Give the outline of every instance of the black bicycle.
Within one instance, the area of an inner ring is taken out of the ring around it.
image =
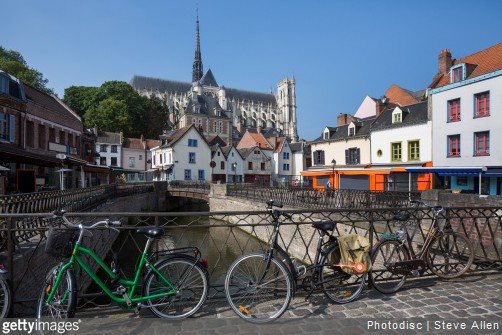
[[[353,275],[342,270],[343,265],[339,264],[340,252],[336,237],[332,236],[335,225],[332,221],[311,224],[320,234],[317,249],[313,264],[309,266],[299,265],[297,261],[292,259],[277,243],[281,221],[278,219],[282,216],[292,221],[292,216],[272,207],[282,208],[282,205],[270,200],[267,204],[267,210],[270,214],[275,228],[269,242],[270,248],[261,252],[255,252],[243,255],[234,261],[227,272],[225,283],[225,291],[228,302],[235,313],[245,320],[256,323],[262,323],[271,321],[280,317],[287,309],[295,291],[301,288],[308,290],[307,301],[312,293],[317,289],[321,289],[330,300],[339,303],[347,303],[357,298],[363,289],[366,279],[366,272],[357,273]],[[298,285],[298,280],[309,271],[311,275],[303,278],[302,283]]]

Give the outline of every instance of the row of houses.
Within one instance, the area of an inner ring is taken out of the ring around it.
[[[442,50],[438,57],[438,72],[426,88],[419,91],[410,91],[393,84],[383,96],[377,99],[367,96],[354,115],[340,114],[334,127],[326,126],[319,137],[311,143],[312,157],[312,167],[302,172],[303,176],[312,178],[314,187],[323,189],[329,181],[335,188],[346,189],[411,191],[438,188],[492,195],[500,195],[502,182],[502,150],[498,147],[502,140],[502,43],[460,59],[453,59],[449,50]]]

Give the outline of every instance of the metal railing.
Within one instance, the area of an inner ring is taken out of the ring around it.
[[[124,224],[113,248],[120,252],[123,272],[127,279],[134,270],[134,261],[141,251],[146,240],[143,236],[134,234],[137,228],[159,226],[164,228],[165,234],[153,249],[160,250],[189,246],[196,246],[201,250],[203,258],[208,258],[211,288],[210,297],[222,296],[224,277],[229,264],[242,254],[267,248],[267,244],[273,228],[267,212],[210,212],[202,213],[80,213],[67,214],[71,221],[93,222],[103,217],[122,218]],[[379,239],[379,234],[389,233],[402,225],[393,221],[392,215],[410,213],[411,218],[405,228],[417,246],[421,245],[426,236],[424,229],[429,229],[433,215],[428,209],[406,208],[386,208],[362,210],[299,210],[287,212],[293,214],[293,222],[285,222],[280,230],[279,244],[297,259],[307,264],[312,262],[318,234],[310,225],[314,222],[333,220],[336,224],[333,235],[342,235],[356,233],[366,237],[372,245]],[[12,285],[17,315],[32,313],[44,273],[53,260],[43,253],[46,237],[46,221],[41,221],[42,215],[29,214],[0,215],[5,228],[0,229],[0,236],[7,239],[7,249],[0,253],[0,258],[7,258],[9,272],[13,274]],[[475,259],[471,271],[502,269],[501,245],[502,237],[502,208],[448,208],[442,217],[440,224],[449,221],[455,230],[469,236],[475,248]],[[115,238],[110,230],[97,230],[90,239],[84,239],[84,246],[89,248],[105,259],[110,259],[111,243]],[[79,296],[86,307],[102,304],[97,296],[80,291]],[[86,274],[78,273],[79,291],[87,287],[88,278]],[[89,266],[96,270],[96,265],[91,259],[87,259]]]
[[[68,212],[82,211],[93,207],[105,201],[110,198],[125,196],[140,193],[152,192],[154,189],[153,182],[147,182],[135,184],[113,184],[94,187],[52,191],[46,191],[31,193],[0,196],[0,213],[33,213],[48,212],[60,208],[65,208]]]
[[[169,181],[168,184],[168,190],[185,191],[198,193],[209,194],[210,192],[211,187],[211,183],[207,181],[180,181],[177,180],[173,181]]]
[[[364,209],[369,208],[400,207],[409,205],[409,200],[420,199],[420,192],[367,191],[363,190],[328,189],[322,190],[309,188],[293,187],[282,188],[274,187],[257,187],[249,185],[233,185],[229,184],[227,195],[251,200],[260,201],[264,199],[272,199],[291,207],[315,209],[330,208]]]

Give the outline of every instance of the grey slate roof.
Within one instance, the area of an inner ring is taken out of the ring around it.
[[[426,90],[426,89],[421,90],[413,92],[413,91],[408,90],[401,87],[401,89],[407,93],[411,96],[416,100],[420,100],[421,97],[425,94]]]
[[[218,87],[218,85],[210,68],[208,70],[202,77],[199,81],[200,84],[208,86]]]
[[[293,153],[294,152],[301,152],[303,148],[302,147],[302,143],[300,142],[290,143],[290,147]]]
[[[370,132],[370,127],[371,123],[375,120],[375,115],[370,117],[358,119],[355,123],[356,127],[354,136],[349,136],[348,130],[350,123],[348,124],[336,127],[328,127],[331,135],[329,139],[324,139],[324,134],[320,134],[322,135],[311,143],[317,143],[338,140],[353,138],[368,136]]]
[[[172,93],[170,92],[185,93],[191,91],[192,83],[167,79],[158,78],[146,76],[134,75],[129,83],[134,89],[139,90],[158,91],[161,93]],[[278,105],[274,94],[238,89],[224,87],[228,99],[231,100],[247,101],[256,103],[261,102],[267,104]],[[214,76],[209,69],[200,81],[203,85],[208,85],[202,82],[203,80],[213,86],[218,87]]]
[[[387,109],[378,117],[372,125],[371,128],[373,130],[396,127],[402,126],[415,123],[426,122],[428,119],[428,106],[427,101],[417,103],[401,107],[399,107],[403,112],[402,118],[402,122],[398,123],[392,123],[392,113],[395,108]]]
[[[149,91],[157,91],[157,90],[161,93],[169,93],[173,92],[183,93],[191,91],[192,83],[152,77],[144,76],[134,75],[129,83],[133,88],[137,90],[141,90],[145,89]]]
[[[255,146],[253,147],[243,148],[237,149],[237,150],[243,159],[247,159],[245,158],[258,147]]]
[[[120,145],[121,144],[120,139],[120,133],[106,132],[102,131],[98,131],[98,134],[96,142],[99,143],[119,144]]]
[[[216,112],[215,108],[220,108],[221,112],[220,118],[221,117],[229,118],[225,111],[221,107],[216,99],[210,96],[206,96],[198,95],[197,97],[197,101],[200,105],[199,113],[214,116],[216,116]],[[195,113],[195,105],[191,97],[188,103],[188,105],[185,111],[187,113]]]

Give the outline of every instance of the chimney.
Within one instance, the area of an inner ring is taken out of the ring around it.
[[[337,118],[337,126],[339,126],[347,124],[347,114],[342,114],[341,112],[340,114]]]
[[[123,141],[123,132],[120,132],[120,142],[122,145]]]
[[[98,136],[98,127],[96,123],[94,126],[94,134],[97,138]]]
[[[243,126],[242,122],[239,122],[237,125],[237,131],[242,135],[243,130]]]
[[[347,124],[348,124],[353,121],[357,121],[356,120],[353,116],[348,114],[343,114],[341,112],[337,119],[337,126],[341,126]]]
[[[388,108],[389,102],[389,100],[385,95],[381,97],[378,99],[375,106],[376,110],[376,118],[378,118],[385,109]]]
[[[141,139],[140,137],[141,142],[144,142],[145,141],[144,138],[143,134],[141,134]]]
[[[257,128],[258,135],[259,134],[261,134],[262,128],[260,124]]]
[[[450,51],[447,49],[443,49],[440,53],[438,57],[439,73],[441,74],[445,74],[449,72],[450,68],[452,65],[452,60]]]

